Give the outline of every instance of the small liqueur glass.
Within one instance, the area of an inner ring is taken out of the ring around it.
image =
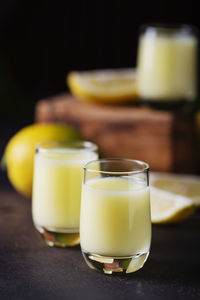
[[[147,163],[136,160],[126,159],[102,159],[87,163],[84,168],[84,180],[82,190],[80,230],[80,241],[82,253],[85,260],[89,267],[107,274],[118,273],[131,273],[141,268],[144,264],[149,254],[151,238],[151,225],[150,202],[149,179],[149,167]]]
[[[53,142],[42,143],[37,146],[36,151],[34,165],[33,193],[32,202],[32,214],[34,225],[49,246],[61,246],[59,247],[73,246],[79,243],[80,201],[81,203],[81,186],[83,178],[83,165],[93,159],[98,159],[97,146],[93,143],[85,141],[75,142],[61,142],[57,141]]]
[[[198,42],[197,31],[195,27],[185,24],[176,25],[170,24],[148,24],[143,26],[142,25],[139,40],[137,63],[138,77],[138,90],[140,98],[146,102],[159,103],[177,103],[194,101],[197,97],[197,77],[198,55]]]

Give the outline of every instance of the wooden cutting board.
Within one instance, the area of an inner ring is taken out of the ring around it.
[[[122,106],[102,105],[90,103],[84,103],[79,101],[69,94],[62,94],[48,99],[41,100],[36,104],[35,113],[35,118],[36,122],[54,122],[67,124],[76,127],[81,133],[85,139],[95,142],[99,147],[100,151],[104,157],[119,157],[139,159],[149,163],[151,170],[171,172],[190,173],[198,173],[199,167],[197,157],[197,141],[195,132],[194,121],[191,115],[186,117],[170,111],[153,110],[153,109],[146,107]]]

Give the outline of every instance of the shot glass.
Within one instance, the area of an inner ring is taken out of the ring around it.
[[[101,160],[91,161],[84,166],[84,180],[82,190],[80,230],[80,241],[82,253],[85,260],[89,267],[107,274],[111,274],[119,272],[124,273],[131,273],[140,269],[148,258],[151,239],[151,225],[150,202],[149,179],[149,167],[147,163],[138,160],[122,159],[103,159]]]
[[[85,141],[77,142],[61,142],[58,141],[54,142],[41,143],[36,148],[34,167],[33,192],[32,203],[32,217],[35,226],[49,246],[59,246],[64,247],[69,246],[73,246],[79,243],[80,204],[81,202],[81,186],[83,178],[83,165],[89,161],[94,159],[98,159],[97,146],[93,143]]]
[[[147,25],[143,25],[141,29],[139,41],[137,62],[138,76],[138,90],[140,98],[149,102],[173,103],[193,101],[197,99],[198,79],[197,81],[198,51],[198,40],[196,27],[184,24],[177,25],[161,24],[149,24]]]

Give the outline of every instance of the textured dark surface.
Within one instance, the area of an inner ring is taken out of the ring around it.
[[[187,221],[178,225],[170,226],[153,226],[153,234],[151,251],[150,256],[144,267],[139,271],[127,276],[112,276],[100,274],[88,268],[83,259],[79,247],[66,249],[52,248],[46,246],[33,226],[31,218],[31,202],[14,192],[11,187],[4,184],[0,192],[0,299],[58,299],[151,299],[155,300],[166,299],[200,299],[200,277],[199,273],[200,267],[200,213],[199,211]]]

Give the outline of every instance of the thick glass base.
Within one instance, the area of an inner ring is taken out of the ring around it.
[[[140,102],[156,110],[160,110],[171,111],[180,113],[191,112],[193,111],[196,105],[196,102],[194,101],[190,101],[185,99],[181,99],[177,100],[178,99],[170,100],[160,100],[146,99],[142,98],[141,100],[140,98]]]
[[[148,257],[149,253],[149,252],[145,253],[141,253],[130,256],[120,257],[108,257],[90,253],[86,252],[82,250],[83,257],[90,268],[97,270],[106,274],[120,273],[125,274],[131,273],[136,271],[143,267],[144,264]]]
[[[80,243],[80,239],[79,232],[57,232],[50,230],[45,229],[47,228],[36,226],[36,228],[40,233],[42,237],[45,241],[47,245],[53,247],[53,246],[62,247],[76,246],[77,245]]]

